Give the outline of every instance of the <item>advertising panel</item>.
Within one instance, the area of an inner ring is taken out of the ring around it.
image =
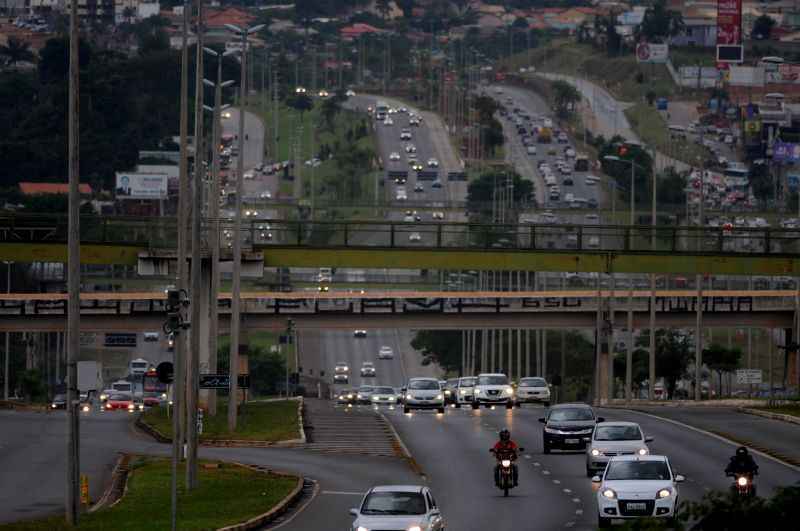
[[[729,68],[729,83],[733,86],[743,86],[760,87],[764,85],[765,79],[765,72],[763,67],[739,66],[731,65]]]
[[[166,174],[130,173],[116,173],[116,195],[118,199],[163,199],[167,197],[168,175]]]
[[[637,61],[641,63],[666,63],[668,58],[668,44],[660,44],[641,42],[637,44],[636,53]]]
[[[795,163],[800,161],[800,144],[781,142],[775,142],[773,145],[773,160],[776,162],[788,162]]]
[[[717,31],[717,63],[740,63],[743,61],[742,30],[742,0],[718,0]]]

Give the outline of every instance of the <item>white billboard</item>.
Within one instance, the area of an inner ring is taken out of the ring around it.
[[[742,66],[731,65],[729,68],[729,84],[733,86],[752,86],[763,87],[766,78],[766,74],[763,67]]]
[[[637,61],[641,63],[666,63],[668,58],[669,52],[668,44],[660,44],[641,42],[636,45],[636,53]]]
[[[119,199],[163,199],[167,197],[167,190],[168,178],[167,174],[123,173],[116,173],[116,197]]]

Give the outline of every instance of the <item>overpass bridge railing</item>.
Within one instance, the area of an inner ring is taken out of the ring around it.
[[[271,246],[315,248],[377,248],[523,250],[566,251],[589,253],[621,252],[699,255],[792,256],[800,253],[800,230],[771,228],[738,228],[706,227],[603,225],[481,224],[464,222],[328,221],[248,219],[243,223],[242,234],[245,244],[266,250]],[[175,218],[143,218],[108,216],[84,216],[81,221],[81,244],[133,246],[149,249],[174,249],[177,241]],[[0,215],[0,243],[65,243],[67,239],[67,217],[51,215]],[[230,246],[235,236],[232,220],[224,219],[218,222],[222,245]],[[215,230],[217,223],[205,221],[203,231]]]

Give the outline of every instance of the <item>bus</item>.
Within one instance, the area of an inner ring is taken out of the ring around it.
[[[375,120],[383,121],[387,117],[389,107],[387,103],[382,101],[378,101],[375,106]]]

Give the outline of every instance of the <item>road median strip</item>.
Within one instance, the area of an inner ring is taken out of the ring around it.
[[[800,417],[793,415],[773,412],[771,411],[752,408],[744,407],[739,407],[737,411],[744,413],[781,421],[800,425]]]

